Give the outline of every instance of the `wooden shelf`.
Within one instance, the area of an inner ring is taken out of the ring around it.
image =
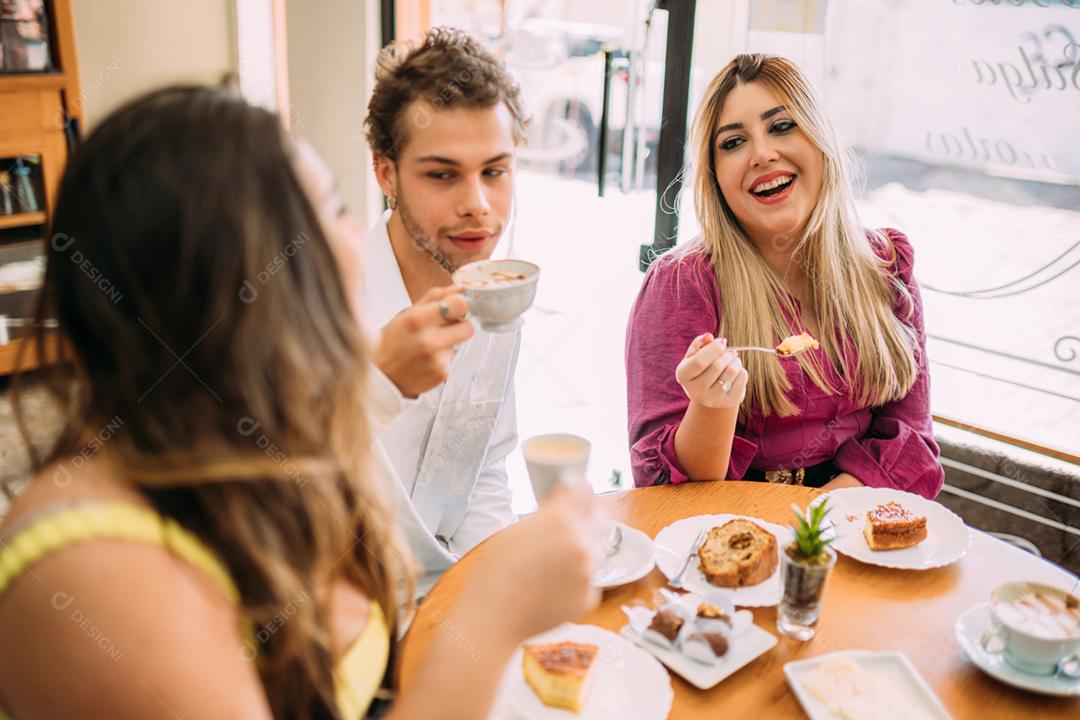
[[[0,215],[0,229],[24,227],[43,224],[47,222],[47,217],[45,212],[37,212],[33,213],[20,213],[12,215]]]
[[[29,90],[56,89],[63,88],[67,81],[64,72],[52,72],[48,73],[0,74],[0,92]]]
[[[10,375],[16,368],[16,362],[20,350],[25,345],[22,367],[26,370],[32,369],[43,365],[38,355],[36,346],[31,338],[15,338],[10,342],[0,345],[0,375]],[[46,336],[45,352],[47,356],[46,360],[54,361],[58,356],[59,349],[58,334],[49,332]]]

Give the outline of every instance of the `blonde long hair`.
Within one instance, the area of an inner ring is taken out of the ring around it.
[[[790,332],[783,311],[797,319],[797,309],[779,278],[773,273],[726,203],[715,175],[715,134],[725,99],[737,84],[759,82],[776,96],[823,155],[822,189],[802,236],[795,239],[794,256],[804,267],[821,331],[819,341],[832,364],[851,385],[861,405],[879,405],[905,396],[916,379],[918,343],[914,329],[893,312],[894,292],[906,301],[911,301],[906,286],[887,269],[892,264],[876,255],[854,209],[849,153],[842,148],[807,79],[792,62],[780,57],[760,54],[739,54],[710,83],[694,121],[693,141],[697,149],[694,197],[702,231],[701,251],[707,254],[716,274],[724,313],[718,333],[727,337],[730,344],[770,346]],[[739,418],[745,420],[752,409],[765,415],[791,416],[799,411],[786,393],[792,388],[781,365],[772,358],[751,352],[743,359],[750,378]],[[831,386],[811,353],[796,358],[817,386],[835,395],[844,389]],[[890,244],[885,234],[873,232],[876,241]]]

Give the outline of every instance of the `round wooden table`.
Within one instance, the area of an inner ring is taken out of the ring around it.
[[[841,555],[827,584],[816,638],[805,644],[777,635],[775,608],[754,608],[754,623],[780,638],[777,646],[707,692],[699,690],[671,672],[674,700],[670,718],[751,717],[754,712],[767,711],[767,718],[805,716],[788,685],[782,669],[786,662],[846,649],[903,651],[955,718],[1080,718],[1080,698],[1053,698],[1014,689],[990,678],[969,661],[954,639],[954,621],[965,610],[988,599],[993,587],[1008,580],[1033,580],[1069,588],[1076,580],[1062,569],[975,530],[967,556],[950,566],[926,571],[906,571],[870,566]],[[663,527],[678,519],[700,514],[737,513],[787,525],[793,501],[804,507],[819,491],[800,487],[729,481],[646,488],[600,496],[600,500],[611,516],[654,537]],[[401,648],[397,677],[401,688],[408,686],[433,635],[455,600],[476,559],[484,554],[482,544],[448,571],[422,603]],[[656,589],[666,585],[666,578],[656,568],[642,580],[605,592],[601,605],[578,621],[617,632],[627,622],[619,607],[636,599],[651,601]]]

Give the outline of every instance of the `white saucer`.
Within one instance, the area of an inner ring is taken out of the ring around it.
[[[992,627],[992,619],[989,603],[984,602],[963,613],[956,621],[955,632],[957,642],[974,664],[989,675],[1006,684],[1022,689],[1042,694],[1056,696],[1080,696],[1080,679],[1069,679],[1059,675],[1041,676],[1024,673],[1006,662],[1003,654],[987,652],[982,643],[982,633]]]
[[[971,542],[970,531],[959,516],[938,503],[914,494],[892,489],[864,487],[837,489],[819,496],[810,504],[815,505],[827,498],[831,509],[827,518],[834,526],[836,537],[832,546],[838,552],[865,563],[891,568],[921,570],[941,567],[957,561],[965,555]],[[927,538],[916,546],[897,550],[871,551],[862,532],[866,521],[866,513],[879,505],[895,500],[905,508],[927,518]]]
[[[789,528],[752,517],[727,514],[693,516],[676,521],[662,529],[657,535],[655,541],[656,564],[669,580],[680,571],[700,530],[719,526],[735,518],[741,518],[752,522],[776,536],[778,550],[791,542],[792,534]],[[719,588],[708,582],[695,558],[684,580],[685,590],[703,596],[718,589],[728,593],[734,604],[741,607],[767,607],[779,604],[781,596],[780,573],[780,562],[770,577],[756,585],[734,588]]]
[[[615,554],[605,559],[595,574],[592,582],[593,586],[601,588],[612,588],[638,580],[646,576],[655,565],[655,555],[653,541],[646,534],[623,523],[615,523],[622,528],[622,544]]]

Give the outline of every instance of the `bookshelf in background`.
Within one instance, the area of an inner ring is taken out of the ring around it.
[[[43,266],[45,234],[61,174],[70,152],[78,140],[82,121],[82,102],[76,56],[71,0],[33,0],[29,3],[14,3],[17,12],[31,12],[28,16],[0,18],[6,48],[0,64],[0,313],[5,319],[0,330],[0,376],[9,374],[15,370],[17,357],[31,330],[29,323]],[[23,358],[23,366],[29,368],[40,364],[35,352],[29,347]],[[15,46],[21,53],[12,54]]]

